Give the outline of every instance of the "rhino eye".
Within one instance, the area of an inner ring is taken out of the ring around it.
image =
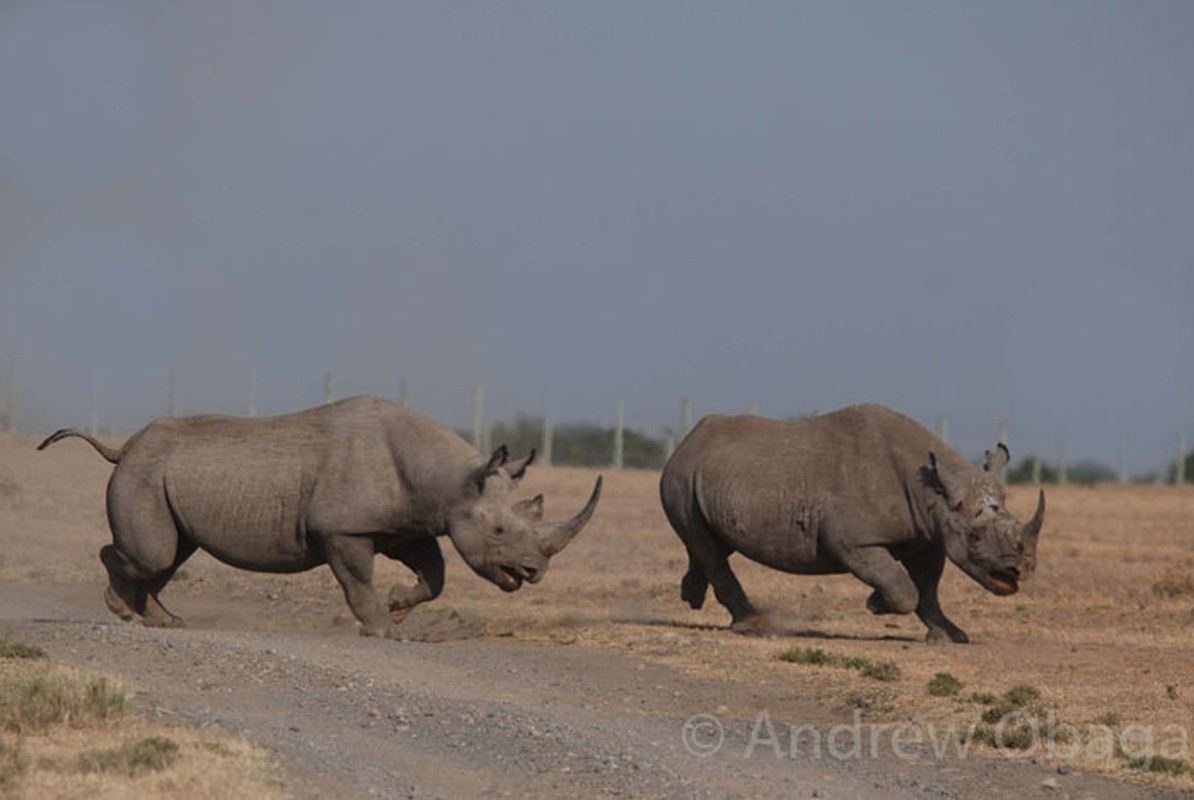
[[[505,533],[504,526],[499,525],[494,528],[494,534],[501,535]]]

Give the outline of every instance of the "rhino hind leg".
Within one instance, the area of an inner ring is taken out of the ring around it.
[[[706,600],[709,583],[704,573],[690,553],[688,570],[681,582],[681,599],[694,609],[700,609]]]
[[[168,569],[146,584],[145,610],[143,614],[143,624],[150,627],[185,627],[185,621],[168,610],[159,599],[160,592],[173,577],[177,570],[198,548],[188,537],[180,537],[177,552],[173,563]]]
[[[715,597],[732,614],[731,630],[748,635],[765,635],[768,631],[766,620],[753,606],[729,564],[728,557],[734,552],[715,537],[711,530],[700,521],[693,520],[685,526],[681,537],[688,551],[690,561],[689,570],[682,582],[682,598],[695,608],[702,606],[707,585],[712,585]],[[700,600],[699,604],[693,605],[694,600]]]
[[[145,626],[152,627],[184,627],[184,621],[167,610],[158,599],[159,592],[173,576],[177,569],[196,549],[194,544],[181,536],[174,561],[163,570],[155,571],[136,562],[115,544],[101,547],[100,557],[109,574],[109,585],[105,590],[105,601],[110,611],[126,621],[140,615]]]

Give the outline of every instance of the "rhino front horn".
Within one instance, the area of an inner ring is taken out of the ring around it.
[[[601,493],[603,477],[599,476],[596,481],[594,489],[585,507],[574,517],[567,521],[543,526],[540,541],[540,548],[545,556],[551,557],[562,550],[585,525],[591,517],[595,509]]]
[[[1042,525],[1045,511],[1045,496],[1042,488],[1039,495],[1038,505],[1034,515],[1029,522],[1022,527],[1020,533],[1022,547],[1026,560],[1026,568],[1024,572],[1031,572],[1035,567],[1037,542]]]

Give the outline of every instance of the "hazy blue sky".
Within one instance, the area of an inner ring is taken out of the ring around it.
[[[927,423],[948,414],[953,442],[971,458],[993,443],[1000,421],[1008,422],[1014,459],[1033,451],[1054,459],[1064,436],[1068,455],[1116,466],[1124,442],[1131,471],[1163,470],[1184,427],[1194,439],[1194,2],[591,2],[587,3],[11,2],[0,4],[0,393],[15,370],[22,423],[35,428],[87,423],[93,375],[99,421],[129,432],[166,410],[170,370],[176,370],[180,412],[244,412],[254,369],[260,413],[294,410],[321,401],[323,373],[333,370],[338,395],[367,392],[393,396],[404,379],[414,407],[452,425],[467,425],[472,383],[485,382],[490,417],[542,413],[549,396],[554,418],[612,423],[618,396],[626,397],[627,423],[653,434],[677,424],[679,397],[691,396],[695,415],[749,408],[780,417],[865,401],[882,401]]]

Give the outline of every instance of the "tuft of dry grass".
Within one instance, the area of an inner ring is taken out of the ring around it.
[[[117,747],[106,749],[88,750],[79,755],[79,767],[81,772],[110,772],[134,777],[149,772],[157,772],[168,768],[174,764],[179,754],[179,745],[171,739],[158,735],[152,735],[134,740]]]
[[[185,798],[231,796],[263,800],[287,797],[275,766],[261,750],[237,739],[212,737],[182,729],[163,730],[126,715],[126,690],[109,679],[48,662],[40,650],[4,640],[5,657],[0,657],[0,796],[79,797],[89,796]]]
[[[937,672],[927,685],[927,690],[930,695],[944,697],[957,695],[963,687],[963,683],[958,678],[947,672]]]
[[[106,678],[86,675],[46,662],[38,662],[36,666],[0,683],[0,726],[11,732],[20,733],[42,729],[54,724],[83,724],[110,719],[124,714],[127,700],[123,690]]]
[[[831,666],[859,671],[862,675],[879,681],[892,682],[899,679],[901,672],[898,665],[892,661],[874,661],[860,656],[843,656],[827,653],[819,648],[791,648],[778,654],[779,659],[790,663]]]
[[[1170,566],[1153,581],[1151,588],[1152,594],[1169,599],[1194,594],[1194,572],[1188,566],[1176,564]]]
[[[27,645],[20,643],[11,641],[4,637],[0,637],[0,658],[38,659],[42,659],[46,658],[46,652],[39,647]]]

